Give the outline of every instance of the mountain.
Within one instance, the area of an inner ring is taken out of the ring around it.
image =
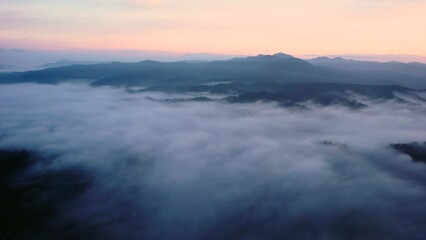
[[[341,58],[339,57],[336,58],[320,57],[309,60],[307,61],[316,66],[320,66],[348,72],[356,76],[373,81],[386,81],[391,84],[401,85],[413,88],[426,88],[426,64],[418,63],[384,62],[362,61]]]
[[[67,59],[63,59],[53,63],[47,63],[40,66],[39,67],[39,68],[44,69],[48,68],[61,67],[73,65],[84,65],[91,64],[95,64],[98,62],[84,61],[75,61]]]
[[[286,59],[291,58],[295,58],[291,55],[286,54],[284,53],[280,52],[273,55],[274,56],[280,58]]]
[[[407,143],[391,144],[391,147],[398,151],[411,157],[413,161],[426,163],[426,142],[421,143],[415,142],[411,143]]]
[[[418,92],[408,88],[397,86],[382,86],[360,85],[347,84],[325,83],[304,83],[300,84],[291,84],[283,86],[277,86],[273,88],[267,89],[261,87],[256,90],[246,91],[234,96],[228,97],[227,101],[234,102],[253,102],[257,101],[272,102],[276,102],[284,106],[307,108],[311,104],[324,106],[337,105],[357,109],[368,107],[367,103],[362,102],[357,96],[363,96],[368,97],[368,100],[394,100],[407,103],[414,101],[426,102],[418,93]]]
[[[356,96],[363,96],[376,100],[393,100],[401,102],[426,102],[424,98],[425,92],[420,89],[426,86],[426,79],[422,77],[424,64],[385,63],[365,62],[341,59],[319,58],[307,61],[282,53],[271,55],[260,55],[220,61],[200,62],[167,62],[145,61],[134,63],[123,63],[117,62],[86,65],[81,64],[33,71],[0,74],[0,82],[5,83],[31,82],[53,84],[66,81],[86,81],[93,86],[109,86],[131,88],[135,87],[144,89],[138,91],[128,90],[134,94],[141,91],[154,91],[174,93],[206,93],[224,95],[223,100],[233,103],[240,103],[261,101],[268,102],[276,102],[283,106],[300,107],[304,108],[310,104],[318,104],[323,106],[334,105],[339,105],[355,109],[366,107],[367,103],[358,101]],[[191,100],[204,101],[211,100],[205,97],[196,97]],[[392,69],[390,65],[397,66]],[[174,99],[180,101],[186,99]]]
[[[54,83],[76,80],[86,80],[97,86],[101,85],[120,86],[128,87],[133,86],[149,87],[160,84],[173,85],[192,83],[225,82],[264,83],[278,83],[282,84],[299,83],[336,83],[374,85],[397,85],[417,89],[426,89],[426,64],[390,62],[384,63],[365,61],[348,60],[341,58],[333,58],[321,57],[306,61],[284,53],[278,53],[273,55],[260,55],[249,57],[235,58],[228,60],[201,62],[167,62],[145,61],[134,63],[122,63],[118,62],[93,64],[88,62],[79,62],[68,60],[62,60],[58,62],[44,65],[44,67],[55,66],[50,68],[33,71],[12,73],[0,76],[0,82],[4,83],[23,82]],[[56,66],[72,64],[73,65],[57,67]]]
[[[4,64],[0,64],[0,69],[7,69],[13,67],[10,65]]]
[[[52,83],[74,80],[86,80],[93,81],[93,85],[130,86],[145,86],[152,83],[165,82],[172,84],[176,84],[185,79],[192,82],[226,81],[262,82],[289,83],[314,82],[324,82],[367,83],[366,80],[355,77],[350,74],[332,69],[317,67],[303,60],[286,55],[281,53],[273,55],[259,55],[254,57],[240,58],[236,58],[224,61],[200,62],[165,62],[145,61],[137,63],[121,63],[117,62],[88,65],[76,65],[25,72],[18,72],[9,74],[0,78],[2,83],[25,82]]]
[[[188,81],[192,83],[223,82],[239,82],[252,83],[256,82],[267,83],[289,83],[312,82],[344,82],[353,79],[350,75],[342,73],[338,71],[316,67],[303,60],[295,58],[283,58],[279,56],[260,55],[255,57],[240,58],[236,58],[226,61],[202,62],[180,62],[164,63],[148,61],[142,62],[135,64],[133,69],[129,69],[122,73],[115,74],[111,76],[106,76],[97,80],[92,84],[97,85],[130,86],[145,86],[158,83],[172,85],[178,85]]]
[[[89,173],[79,167],[62,168],[39,171],[32,169],[35,165],[44,166],[53,159],[47,159],[43,158],[36,152],[25,150],[16,150],[0,149],[0,193],[2,197],[0,199],[0,239],[27,239],[31,235],[30,239],[46,239],[46,229],[49,229],[49,236],[63,236],[63,229],[73,224],[73,221],[67,221],[53,227],[47,221],[60,216],[60,209],[80,196],[88,189],[91,182],[91,177]]]
[[[273,102],[285,107],[293,107],[307,109],[312,105],[323,106],[341,106],[353,109],[359,109],[367,107],[372,102],[388,101],[390,100],[410,104],[426,103],[426,99],[423,97],[426,92],[423,90],[415,90],[404,87],[392,85],[379,86],[373,85],[347,84],[335,83],[295,83],[291,84],[269,83],[222,82],[214,84],[196,84],[175,86],[165,85],[159,85],[142,89],[137,91],[129,90],[132,93],[156,91],[162,92],[181,93],[198,93],[201,95],[206,93],[222,95],[222,100],[232,103]],[[168,99],[168,101],[180,101],[183,99]],[[190,101],[201,100],[199,99],[189,98]],[[212,100],[204,97],[202,100]]]

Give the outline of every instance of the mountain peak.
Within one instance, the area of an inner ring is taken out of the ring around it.
[[[319,57],[311,59],[311,60],[316,61],[348,61],[348,59],[345,59],[341,57],[335,57],[333,58],[325,56],[321,56],[323,57]]]
[[[289,58],[295,58],[291,55],[286,54],[284,53],[280,52],[275,54],[272,56],[276,57],[288,59]]]

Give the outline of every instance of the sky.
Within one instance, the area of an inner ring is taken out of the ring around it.
[[[113,51],[132,50],[177,53],[205,53],[243,55],[252,55],[262,53],[286,52],[297,56],[306,55],[348,55],[371,54],[378,55],[397,54],[415,56],[426,56],[426,13],[426,0],[300,0],[296,1],[282,0],[150,0],[0,0],[0,49],[40,49],[53,51],[64,50],[104,50]]]

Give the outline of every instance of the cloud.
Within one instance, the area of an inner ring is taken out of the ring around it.
[[[425,165],[412,163],[408,157],[397,153],[387,147],[389,143],[416,141],[424,141],[426,128],[422,121],[426,113],[423,105],[400,105],[392,102],[375,104],[369,109],[358,111],[336,108],[320,108],[309,111],[295,111],[277,107],[271,104],[229,104],[217,102],[166,102],[147,100],[147,96],[158,99],[170,97],[159,93],[129,94],[123,90],[110,88],[92,88],[79,84],[47,85],[22,84],[18,85],[3,85],[0,89],[0,148],[26,148],[36,150],[44,156],[56,159],[47,168],[64,168],[77,165],[89,169],[95,176],[90,189],[63,212],[61,218],[74,218],[81,224],[73,228],[74,234],[80,228],[88,227],[99,229],[112,239],[265,239],[418,239],[426,234],[423,224],[426,220]],[[321,144],[325,141],[337,144]]]
[[[28,13],[26,13],[22,11],[0,11],[0,29],[7,29],[19,27],[23,27],[30,26],[34,24],[39,24],[44,22],[41,19],[36,17],[28,16]]]
[[[422,0],[377,0],[373,1],[365,0],[349,0],[345,2],[349,8],[359,13],[368,13],[369,15],[382,13],[394,9],[409,7],[412,10],[417,7],[421,7],[426,1]]]
[[[163,0],[126,0],[122,2],[133,5],[137,6],[154,7],[160,7],[166,5],[166,2]]]

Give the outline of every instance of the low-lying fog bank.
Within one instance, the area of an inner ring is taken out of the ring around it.
[[[28,149],[34,152],[36,161],[3,182],[1,191],[18,195],[12,207],[29,206],[28,216],[40,217],[40,227],[10,226],[0,213],[0,238],[23,239],[31,235],[33,239],[58,238],[67,239],[334,239],[422,239],[426,234],[426,164],[412,161],[409,156],[397,152],[389,146],[396,143],[421,142],[426,141],[426,107],[423,103],[411,104],[389,101],[370,103],[368,108],[353,110],[342,107],[312,107],[308,110],[288,109],[271,104],[231,104],[223,102],[155,101],[151,99],[168,99],[167,95],[152,93],[129,94],[124,90],[105,87],[92,88],[82,84],[41,85],[32,84],[1,85],[0,92],[0,150]],[[37,215],[37,209],[46,209],[46,203],[35,198],[23,198],[20,194],[28,190],[55,208],[48,214]],[[73,191],[75,182],[83,184],[77,193]],[[17,156],[6,152],[0,155],[3,159]]]

